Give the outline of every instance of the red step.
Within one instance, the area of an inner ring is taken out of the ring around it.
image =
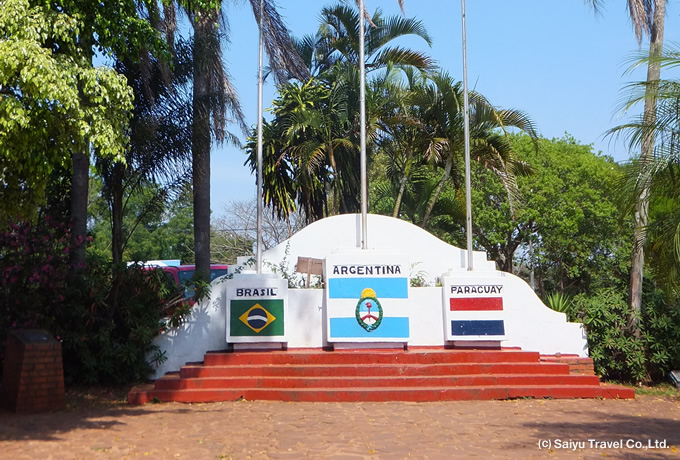
[[[550,358],[548,363],[537,353],[518,350],[453,350],[429,348],[410,350],[350,350],[332,351],[310,350],[207,353],[203,364],[190,364],[157,380],[155,384],[134,388],[128,395],[129,404],[143,404],[150,401],[205,402],[236,400],[327,401],[429,401],[475,399],[552,398],[634,398],[634,390],[625,387],[600,385],[598,378],[591,373],[570,374],[570,363]]]
[[[468,376],[449,376],[445,377],[433,376],[405,377],[364,377],[360,379],[341,377],[232,377],[182,379],[178,377],[159,379],[156,383],[156,389],[161,390],[239,388],[270,388],[274,389],[295,388],[307,389],[316,388],[320,390],[332,388],[380,388],[403,387],[419,388],[424,387],[493,386],[540,385],[550,386],[569,385],[599,385],[599,379],[595,376],[555,375],[470,375]]]
[[[532,398],[570,399],[581,398],[630,399],[634,397],[634,390],[623,387],[612,388],[589,385],[564,385],[551,387],[536,386],[482,387],[395,388],[383,389],[352,388],[342,389],[269,389],[255,388],[233,389],[158,390],[151,392],[131,392],[127,401],[132,404],[143,404],[155,399],[164,402],[208,402],[229,401],[242,399],[249,400],[268,400],[310,402],[349,402],[406,401],[417,402],[467,400],[486,400]]]
[[[196,365],[187,365],[182,367],[179,374],[182,378],[240,376],[259,376],[263,377],[284,376],[313,376],[326,377],[351,375],[357,377],[383,376],[452,375],[503,374],[556,374],[569,375],[569,366],[558,364],[545,364],[536,362],[534,363],[473,363],[453,364],[449,363],[437,364],[372,365],[368,364],[360,365],[289,365],[281,364],[269,365],[212,366]]]
[[[238,352],[234,353],[224,352],[210,352],[205,355],[204,362],[205,366],[228,365],[249,365],[284,364],[291,365],[300,364],[307,365],[322,364],[326,365],[335,364],[357,365],[362,364],[424,364],[447,363],[480,363],[539,362],[540,353],[511,350],[453,350],[439,349],[415,350],[372,350],[363,349],[359,350],[324,351],[314,350],[266,351]]]

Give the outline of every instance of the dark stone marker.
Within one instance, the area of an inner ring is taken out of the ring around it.
[[[62,408],[65,404],[65,395],[61,344],[47,332],[43,330],[14,330],[9,332],[6,343],[3,380],[0,389],[0,406],[16,412],[42,412]]]

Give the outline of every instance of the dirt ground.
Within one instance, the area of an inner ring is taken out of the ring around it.
[[[204,404],[151,404],[143,406],[127,406],[118,401],[87,400],[89,395],[83,394],[71,399],[66,410],[42,414],[16,414],[0,409],[0,459],[122,459],[142,457],[164,459],[344,459],[554,458],[680,459],[680,399],[656,396],[639,396],[634,400],[544,400],[476,401],[421,403],[297,403],[245,401]]]

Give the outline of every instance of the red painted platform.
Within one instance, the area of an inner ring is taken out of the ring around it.
[[[254,400],[307,401],[330,402],[480,400],[524,398],[634,398],[634,390],[621,386],[601,384],[592,371],[592,361],[587,358],[542,357],[537,353],[518,350],[458,350],[430,348],[405,350],[355,350],[329,351],[313,350],[214,352],[206,354],[203,363],[186,365],[178,372],[168,374],[151,384],[133,388],[128,395],[128,404],[144,404],[151,401],[172,402],[210,402],[243,399]]]

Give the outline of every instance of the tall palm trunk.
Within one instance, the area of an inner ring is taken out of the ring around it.
[[[426,211],[421,224],[421,228],[425,228],[429,220],[430,216],[438,198],[440,195],[445,183],[450,176],[453,164],[451,158],[448,158],[445,165],[444,171],[437,187],[430,198],[428,202]]]
[[[399,189],[397,197],[395,203],[392,217],[398,218],[401,207],[401,205],[410,173],[411,167],[413,162],[411,154],[407,152],[407,159],[403,173],[399,180]]]
[[[335,191],[335,195],[338,201],[336,209],[339,209],[339,214],[344,214],[350,212],[346,203],[342,188],[341,186],[334,187]],[[334,179],[336,183],[340,184],[340,176],[335,159],[333,143],[329,143],[326,148],[328,149],[329,161],[334,175]]]
[[[647,75],[647,85],[643,117],[645,130],[642,140],[641,147],[640,163],[641,167],[653,160],[655,136],[654,131],[645,127],[653,126],[656,120],[657,101],[656,92],[660,75],[660,62],[658,58],[662,55],[665,12],[665,0],[656,0],[653,23],[650,32],[650,38],[649,59]],[[636,336],[640,334],[638,320],[641,312],[644,259],[644,247],[646,240],[646,228],[648,224],[648,211],[651,188],[650,179],[645,176],[636,200],[634,237],[634,241],[631,262],[630,289],[629,303],[631,316],[630,323]]]
[[[194,17],[194,57],[193,114],[192,137],[194,229],[194,245],[196,270],[195,276],[206,281],[210,280],[210,159],[211,139],[209,62],[205,62],[210,53],[206,52],[206,48],[211,46],[212,39],[211,34],[216,33],[216,13],[204,11]]]
[[[405,191],[407,180],[406,174],[400,178],[399,183],[399,189],[398,194],[396,198],[392,218],[398,218],[403,198]]]

